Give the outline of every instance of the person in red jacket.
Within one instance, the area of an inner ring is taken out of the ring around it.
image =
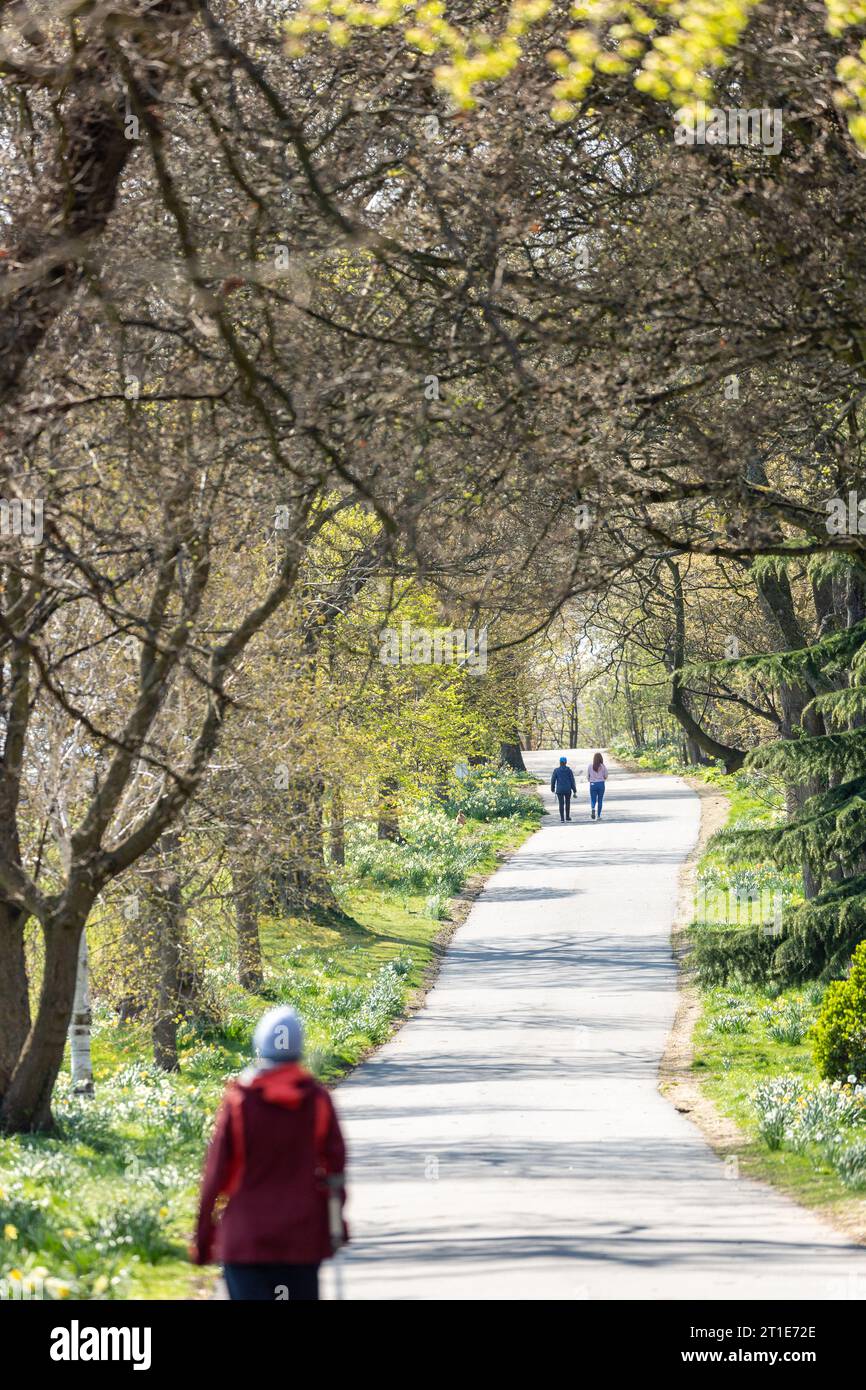
[[[300,1064],[303,1046],[301,1021],[293,1008],[278,1007],[263,1015],[253,1036],[258,1062],[227,1086],[205,1163],[196,1235],[189,1255],[199,1265],[220,1261],[231,1300],[278,1301],[283,1299],[318,1300],[318,1266],[349,1238],[341,1214],[344,1197],[345,1144],[329,1093]],[[337,1236],[332,1240],[333,1219],[328,1204],[338,1203]],[[222,1206],[219,1222],[215,1222],[215,1207]]]

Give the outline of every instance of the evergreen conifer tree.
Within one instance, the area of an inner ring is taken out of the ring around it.
[[[815,888],[812,896],[784,911],[780,926],[755,925],[747,929],[699,933],[696,939],[696,962],[705,980],[720,982],[735,974],[756,982],[773,979],[782,984],[843,976],[858,943],[866,938],[866,622],[859,601],[849,601],[852,594],[862,594],[866,573],[859,561],[836,554],[813,561],[811,579],[832,580],[849,595],[839,629],[823,633],[813,645],[804,648],[695,665],[692,671],[734,670],[742,677],[759,674],[776,684],[809,691],[803,722],[784,737],[751,750],[745,768],[780,776],[788,788],[819,787],[779,824],[721,831],[714,843],[731,859],[769,859],[782,869],[807,869]],[[810,722],[823,731],[808,732],[806,715],[819,716]]]

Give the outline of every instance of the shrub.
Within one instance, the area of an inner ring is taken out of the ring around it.
[[[742,928],[693,927],[690,933],[693,948],[691,963],[695,966],[701,984],[709,987],[723,985],[734,979],[745,983],[764,984],[771,973],[774,952],[778,943],[776,939],[759,926]]]
[[[732,867],[728,875],[728,884],[733,893],[739,895],[742,900],[755,899],[762,893],[773,890],[779,890],[783,885],[784,881],[780,879],[779,873],[775,866],[762,863]]]
[[[340,982],[331,988],[328,995],[328,1008],[331,1015],[336,1019],[350,1018],[362,1008],[365,998],[365,991],[362,985],[351,985],[344,982]]]
[[[866,1075],[866,940],[857,945],[853,955],[850,973],[846,980],[833,982],[828,986],[818,1018],[813,1030],[813,1056],[817,1070],[823,1078],[842,1079],[850,1075],[861,1077]]]
[[[187,1085],[181,1091],[169,1075],[151,1063],[136,1062],[123,1067],[101,1082],[95,1098],[83,1098],[70,1091],[68,1075],[61,1076],[56,1089],[53,1107],[60,1131],[65,1139],[84,1144],[100,1154],[125,1164],[129,1154],[150,1142],[163,1146],[166,1129],[170,1130],[174,1141],[200,1143],[209,1124],[209,1099],[199,1086]]]

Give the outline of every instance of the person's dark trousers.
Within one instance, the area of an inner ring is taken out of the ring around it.
[[[563,822],[570,817],[570,811],[571,791],[567,792],[557,792],[559,807],[560,817]]]
[[[318,1277],[319,1267],[318,1263],[310,1264],[263,1263],[259,1264],[225,1264],[224,1275],[230,1298],[234,1301],[319,1301]]]
[[[599,817],[601,813],[605,788],[605,782],[594,782],[590,784],[590,790],[591,808],[594,813],[597,810]]]

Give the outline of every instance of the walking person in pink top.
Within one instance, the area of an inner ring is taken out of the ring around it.
[[[596,752],[587,770],[590,794],[591,808],[591,819],[596,820],[596,807],[598,819],[602,817],[602,807],[607,776],[607,770],[603,760],[602,752]]]

